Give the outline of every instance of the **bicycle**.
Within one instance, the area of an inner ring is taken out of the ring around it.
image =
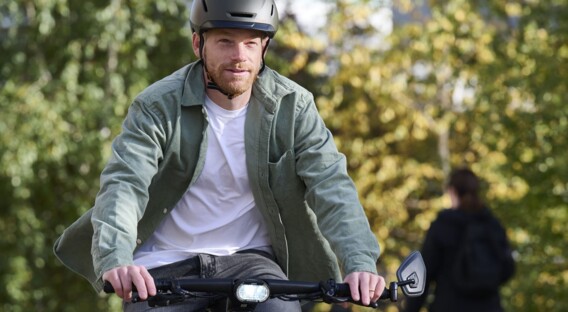
[[[157,290],[157,294],[147,299],[149,306],[154,307],[166,306],[193,298],[209,298],[222,296],[227,299],[224,307],[224,311],[254,311],[256,305],[272,298],[278,298],[282,300],[306,300],[316,302],[323,302],[331,304],[348,302],[359,305],[364,305],[360,302],[354,301],[350,296],[349,284],[339,283],[332,279],[327,281],[313,282],[267,279],[199,279],[173,278],[171,279],[156,279],[155,283]],[[419,251],[413,251],[402,263],[397,270],[396,275],[398,281],[390,283],[378,300],[398,301],[398,288],[400,287],[405,296],[414,297],[422,295],[425,287],[426,273],[425,264]],[[103,290],[107,293],[114,293],[111,283],[106,282]],[[132,302],[142,301],[134,291]],[[378,308],[378,302],[373,302],[368,306]]]

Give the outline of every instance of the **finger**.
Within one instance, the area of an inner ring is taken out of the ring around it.
[[[371,292],[372,292],[376,291],[370,287],[370,280],[371,274],[369,273],[361,273],[359,277],[359,285],[361,293],[361,303],[364,305],[369,305],[371,297]]]
[[[354,301],[358,301],[360,300],[359,291],[359,283],[358,274],[354,273],[349,274],[345,277],[344,282],[348,284],[349,286],[351,297]]]
[[[130,270],[128,267],[124,267],[119,270],[118,274],[119,274],[120,281],[122,285],[123,294],[122,298],[126,301],[130,301],[132,298],[132,279],[130,275]]]
[[[149,273],[145,267],[142,267],[141,270],[141,274],[145,282],[149,296],[155,296],[157,292],[156,286],[155,285],[154,280],[150,273]]]
[[[123,297],[123,291],[121,282],[118,276],[116,268],[112,270],[108,271],[103,274],[103,281],[105,281],[109,282],[112,286],[114,290],[115,294],[121,298]]]
[[[130,271],[130,275],[132,279],[132,283],[136,288],[137,293],[140,298],[144,300],[148,298],[148,296],[152,296],[156,295],[156,290],[153,278],[146,269],[145,267],[141,266],[133,266]]]
[[[148,293],[146,285],[145,280],[142,276],[139,268],[137,267],[133,267],[129,272],[130,278],[131,276],[132,283],[136,288],[137,293],[140,298],[144,300],[148,298]]]
[[[373,275],[372,282],[371,281],[372,288],[376,289],[375,290],[372,295],[371,302],[375,302],[379,299],[383,292],[386,285],[386,283],[383,277],[378,275]]]

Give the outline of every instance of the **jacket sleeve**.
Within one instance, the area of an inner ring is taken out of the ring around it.
[[[133,260],[133,252],[136,246],[137,224],[142,217],[148,201],[148,188],[154,175],[158,169],[158,165],[163,156],[162,148],[165,144],[164,129],[160,126],[163,121],[158,112],[152,105],[144,105],[137,99],[130,107],[122,127],[122,131],[114,140],[112,146],[112,155],[101,175],[101,186],[94,205],[91,221],[94,231],[91,250],[95,274],[100,278],[103,273],[115,267],[132,264]]]
[[[306,201],[316,214],[319,229],[327,240],[336,255],[344,274],[359,271],[364,271],[376,273],[376,263],[380,252],[377,240],[370,228],[367,218],[358,198],[358,193],[352,180],[347,173],[345,156],[338,151],[330,132],[326,127],[316,108],[311,94],[303,97],[297,107],[294,135],[297,173],[306,186]]]

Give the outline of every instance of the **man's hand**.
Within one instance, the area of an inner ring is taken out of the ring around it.
[[[153,278],[144,266],[130,265],[114,268],[104,273],[102,277],[103,281],[108,281],[113,287],[117,295],[126,301],[130,301],[132,298],[132,284],[136,287],[140,299],[144,300],[148,298],[148,296],[152,296],[156,295],[156,289]]]
[[[363,305],[368,306],[372,302],[376,302],[381,295],[386,285],[385,281],[383,277],[369,272],[352,272],[345,277],[344,282],[349,284],[352,299],[355,301],[360,301]]]

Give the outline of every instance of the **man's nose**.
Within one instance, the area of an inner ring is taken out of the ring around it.
[[[232,50],[231,59],[237,61],[242,61],[246,59],[246,45],[243,43],[237,43],[239,44],[235,44]]]

